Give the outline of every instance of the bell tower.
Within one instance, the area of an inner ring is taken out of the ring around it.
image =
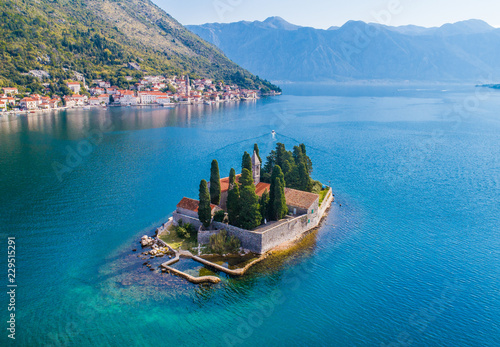
[[[257,155],[256,151],[254,151],[252,158],[252,169],[254,184],[257,185],[260,183],[260,182],[261,163]]]

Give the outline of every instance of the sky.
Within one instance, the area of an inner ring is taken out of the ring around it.
[[[374,22],[394,26],[411,24],[429,27],[470,19],[481,19],[496,27],[500,27],[500,0],[306,0],[152,0],[183,25],[217,22],[225,23],[245,20],[252,21],[257,20],[261,21],[272,16],[279,16],[291,23],[304,26],[326,29],[332,26],[340,26],[349,20],[361,20],[367,22]]]

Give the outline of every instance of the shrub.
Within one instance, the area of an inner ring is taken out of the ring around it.
[[[175,228],[176,233],[179,238],[184,239],[189,238],[189,234],[187,230],[183,227],[179,226]]]
[[[225,212],[221,210],[222,211],[217,211],[214,216],[214,221],[219,222],[223,222],[225,218]]]
[[[211,236],[209,245],[212,253],[221,254],[219,255],[230,253],[236,253],[239,248],[241,247],[241,243],[239,239],[233,236],[229,236],[226,230],[223,230],[218,233]]]
[[[189,223],[183,224],[179,223],[179,226],[175,227],[175,231],[178,237],[182,239],[189,239],[196,240],[197,238],[197,230],[193,225]]]
[[[186,229],[188,235],[188,239],[189,238],[193,240],[196,240],[197,238],[198,231],[192,224],[188,223],[184,225],[185,230]]]

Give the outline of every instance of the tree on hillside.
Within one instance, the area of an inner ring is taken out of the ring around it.
[[[228,192],[227,204],[227,208],[229,223],[230,225],[237,226],[239,225],[240,207],[240,192],[238,184],[233,184],[230,188]]]
[[[269,215],[270,219],[275,220],[279,220],[286,216],[288,212],[288,208],[286,204],[285,191],[284,193],[285,184],[284,175],[280,167],[281,166],[276,165],[273,170],[271,181],[269,207]]]
[[[248,169],[244,168],[240,177],[239,182],[242,187],[247,186],[254,186],[254,182],[252,174]]]
[[[248,230],[252,230],[259,226],[262,221],[262,217],[260,211],[259,199],[255,192],[255,187],[252,183],[251,185],[242,186],[240,196],[240,205],[241,207],[239,221],[239,226],[243,228]],[[244,169],[245,172],[249,170]]]
[[[220,176],[218,162],[214,159],[212,162],[211,166],[210,187],[210,199],[212,204],[219,205],[220,201],[221,193]]]
[[[252,164],[251,157],[248,152],[245,151],[242,160],[242,170],[244,169],[248,169],[251,173],[252,171]]]
[[[203,225],[206,228],[210,226],[212,217],[211,212],[210,199],[210,195],[207,184],[206,180],[202,180],[200,184],[199,193],[199,203],[198,216],[200,221]]]

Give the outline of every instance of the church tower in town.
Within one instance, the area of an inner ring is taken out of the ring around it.
[[[254,184],[257,185],[260,183],[261,162],[258,157],[256,152],[254,151],[252,158],[252,169]]]
[[[190,84],[190,80],[188,75],[186,75],[185,83],[186,85],[186,96],[189,97],[190,95],[191,88]]]

